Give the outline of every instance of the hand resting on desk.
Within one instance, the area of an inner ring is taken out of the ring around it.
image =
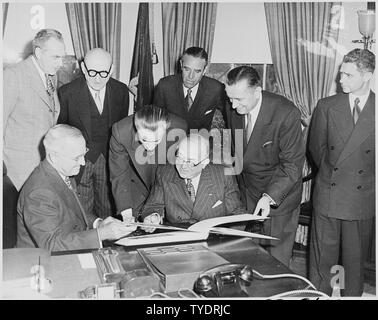
[[[100,222],[98,226],[98,230],[99,236],[101,241],[108,240],[117,240],[127,235],[136,230],[137,226],[132,226],[128,225],[121,221],[112,217],[107,217],[106,219]]]
[[[157,213],[152,213],[144,218],[143,222],[147,224],[155,224],[157,225],[162,224],[162,217]],[[149,227],[142,227],[142,231],[143,230],[146,232],[151,233],[155,231],[155,228]]]

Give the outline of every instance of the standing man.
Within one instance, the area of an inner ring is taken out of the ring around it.
[[[147,105],[138,110],[135,114],[125,118],[113,125],[109,157],[110,176],[113,194],[117,208],[117,212],[123,216],[137,218],[147,198],[154,183],[155,178],[155,174],[158,164],[163,164],[174,161],[174,153],[172,148],[176,138],[180,138],[185,135],[187,128],[185,121],[177,116],[168,113],[166,109],[159,108],[153,105]],[[171,160],[168,150],[172,154],[173,158]]]
[[[217,109],[225,116],[225,98],[224,85],[217,80],[204,76],[207,69],[208,60],[208,56],[206,52],[203,48],[195,47],[191,47],[185,50],[180,61],[181,69],[181,74],[173,75],[162,78],[159,82],[154,93],[154,104],[162,108],[166,108],[170,112],[186,120],[189,129],[206,129],[210,131],[214,114]]]
[[[237,177],[240,189],[248,211],[261,216],[271,218],[264,221],[263,230],[265,234],[275,237],[281,240],[269,243],[268,251],[277,259],[286,265],[289,265],[298,222],[302,190],[302,170],[304,162],[305,150],[301,128],[300,113],[293,103],[281,96],[263,91],[260,84],[260,79],[256,70],[248,66],[241,66],[233,69],[227,74],[226,92],[232,104],[232,108],[228,117],[233,139],[236,160],[244,165],[241,174]],[[243,131],[244,138],[239,141],[236,133],[238,129]],[[236,144],[244,144],[242,148],[235,148]],[[243,153],[237,152],[242,149]]]
[[[3,79],[3,90],[4,94],[3,103],[4,110],[3,117],[3,155],[8,175],[18,191],[34,169],[44,157],[44,150],[42,144],[42,138],[50,128],[56,124],[59,115],[60,107],[56,91],[56,73],[62,65],[62,60],[65,55],[65,47],[61,33],[52,29],[42,29],[36,35],[33,41],[33,54],[26,59],[4,70]]]
[[[375,95],[370,89],[370,84],[375,68],[375,55],[368,50],[354,49],[344,57],[340,70],[340,81],[343,92],[320,100],[314,112],[310,129],[309,144],[309,150],[318,169],[313,196],[313,204],[314,212],[310,244],[310,279],[318,289],[330,295],[332,291],[332,285],[331,280],[335,275],[334,267],[341,262],[345,272],[345,279],[341,279],[340,284],[345,283],[342,294],[346,296],[361,296],[363,291],[364,273],[364,264],[371,239],[375,213]]]
[[[17,247],[21,248],[28,247],[42,248],[51,251],[60,251],[98,248],[102,246],[101,242],[105,240],[116,240],[134,231],[136,227],[129,227],[117,219],[109,217],[103,221],[92,214],[84,211],[76,193],[76,183],[72,177],[78,174],[81,166],[85,164],[84,156],[88,150],[84,139],[80,131],[73,127],[61,124],[55,126],[49,130],[43,141],[46,151],[46,158],[35,169],[22,188],[18,202]]]
[[[129,92],[127,86],[111,77],[113,69],[112,58],[108,52],[100,48],[96,48],[89,51],[81,65],[83,76],[61,87],[59,91],[59,97],[61,104],[61,111],[58,122],[71,125],[81,130],[85,138],[89,151],[86,157],[86,164],[77,177],[78,189],[84,207],[87,212],[92,212],[97,216],[103,218],[112,215],[112,200],[107,161],[108,157],[109,143],[112,125],[128,115],[129,103]]]

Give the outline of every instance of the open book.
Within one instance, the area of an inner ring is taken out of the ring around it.
[[[250,214],[237,215],[225,216],[202,220],[192,225],[187,229],[161,225],[149,225],[142,223],[129,223],[135,225],[153,227],[159,229],[166,229],[171,231],[169,232],[132,236],[122,238],[114,243],[125,246],[134,246],[165,243],[194,241],[205,240],[207,239],[210,233],[213,233],[225,235],[246,237],[263,239],[278,240],[277,238],[272,237],[260,234],[243,231],[230,228],[220,227],[215,227],[224,224],[257,220],[262,220],[262,217],[256,217]]]

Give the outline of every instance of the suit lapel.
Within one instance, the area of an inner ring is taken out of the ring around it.
[[[83,125],[83,127],[86,132],[86,133],[90,140],[91,140],[91,124],[90,105],[91,103],[95,103],[93,100],[92,96],[87,85],[84,77],[82,77],[80,83],[80,84],[77,89],[76,100],[77,98],[77,107],[76,109],[79,117]]]
[[[173,165],[172,168],[173,172],[172,177],[169,182],[169,188],[170,188],[169,192],[174,195],[178,196],[182,203],[186,208],[190,216],[193,211],[193,204],[190,198],[185,184],[185,180],[180,177],[177,172],[175,167]],[[180,196],[178,195],[182,195],[182,197]]]
[[[336,106],[330,109],[330,116],[333,122],[336,127],[336,131],[340,136],[344,143],[348,143],[347,142],[351,135],[354,127],[353,121],[351,113],[351,110],[349,106],[349,101],[348,94],[344,94],[341,98]]]
[[[361,113],[352,133],[351,134],[349,139],[339,157],[338,162],[339,163],[341,162],[357,149],[366,138],[374,132],[375,122],[375,95],[372,93],[370,93],[369,97]],[[349,99],[348,104],[349,106]]]
[[[179,103],[180,104],[176,107],[179,108],[181,108],[184,113],[182,114],[187,114],[188,112],[185,99],[182,80],[181,75],[177,75],[176,78],[176,91],[178,95]]]
[[[194,205],[193,212],[196,212],[196,215],[201,216],[203,216],[203,214],[207,209],[207,207],[209,195],[211,193],[212,185],[211,173],[209,169],[209,165],[202,171],[199,183],[197,192],[196,193],[196,199]]]
[[[45,87],[40,76],[38,71],[32,60],[32,59],[31,55],[26,61],[27,68],[31,71],[28,74],[30,79],[29,82],[34,91],[38,94],[41,99],[46,105],[46,107],[53,111],[51,106],[50,103],[51,103]]]

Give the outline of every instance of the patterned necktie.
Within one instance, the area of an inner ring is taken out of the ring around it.
[[[46,80],[46,84],[47,92],[50,98],[52,105],[53,110],[55,111],[55,103],[54,96],[55,88],[52,80],[52,76],[48,75],[50,74],[45,74]]]
[[[195,190],[191,179],[187,179],[187,181],[186,185],[190,198],[193,203],[195,202]]]
[[[95,102],[98,110],[100,114],[102,113],[103,109],[102,101],[101,100],[100,93],[101,92],[97,91],[95,93]]]
[[[252,117],[250,113],[247,114],[247,118],[246,135],[246,142],[248,143],[252,133]]]
[[[191,96],[191,89],[188,89],[187,91],[187,95],[185,99],[186,101],[188,111],[189,111],[193,103],[193,100]]]
[[[356,124],[358,119],[361,112],[361,110],[358,104],[359,104],[360,100],[359,98],[356,98],[354,102],[353,112],[353,116],[354,124]]]
[[[69,177],[65,177],[65,179],[64,180],[66,184],[70,190],[74,190],[73,189],[70,178]]]

